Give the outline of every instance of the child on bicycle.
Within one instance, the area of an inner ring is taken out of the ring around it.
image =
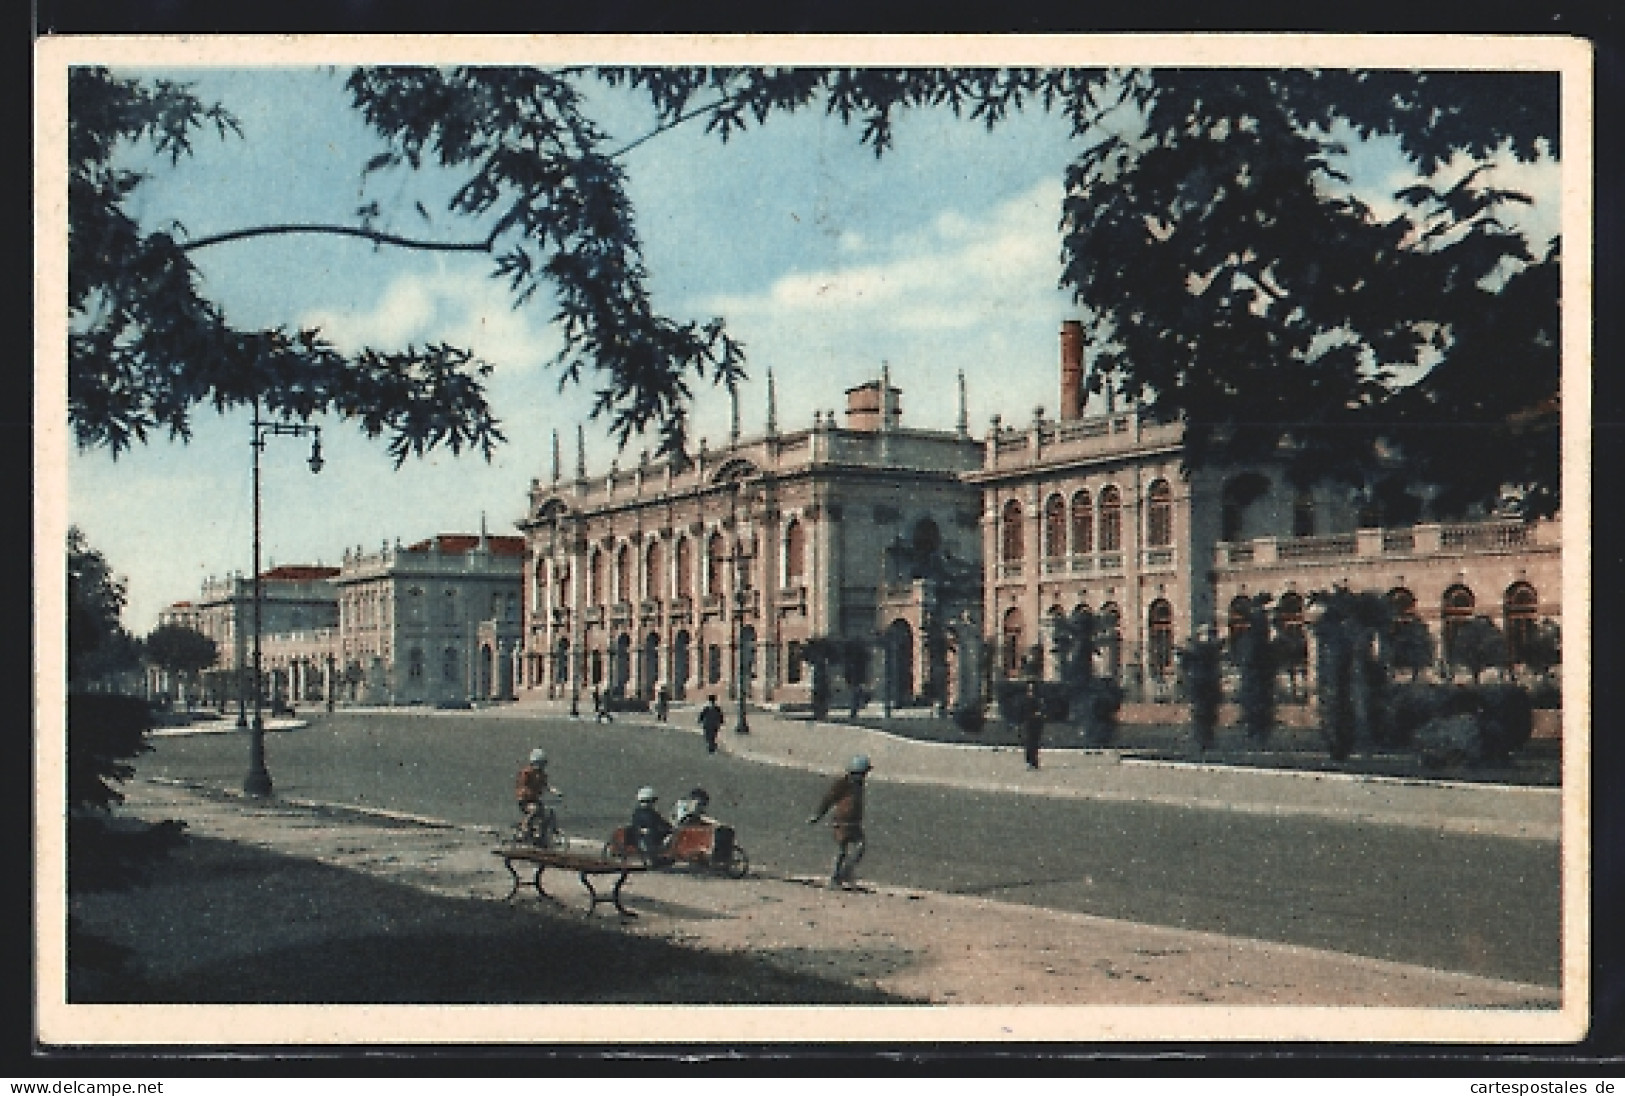
[[[547,795],[560,796],[558,790],[551,786],[547,769],[547,754],[539,748],[531,751],[528,764],[520,770],[516,782],[516,796],[517,804],[524,817],[522,824],[524,831],[533,838],[544,837],[552,826],[551,813],[545,802]]]

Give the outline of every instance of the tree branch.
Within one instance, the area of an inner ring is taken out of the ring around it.
[[[491,238],[478,242],[446,242],[412,239],[361,227],[321,224],[306,225],[292,224],[259,226],[229,231],[183,243],[178,245],[181,251],[187,252],[223,243],[261,236],[299,234],[323,234],[351,236],[400,247],[428,251],[489,253],[493,243]]]
[[[674,118],[669,122],[659,125],[652,130],[607,155],[607,159],[618,159],[642,144],[702,114],[714,111],[731,101],[732,97],[725,95],[703,106],[695,108]]]

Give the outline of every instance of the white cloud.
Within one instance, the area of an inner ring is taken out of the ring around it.
[[[973,328],[996,318],[1007,322],[1011,309],[1053,311],[1052,295],[1057,278],[1059,243],[1056,227],[1062,189],[1058,182],[1047,181],[979,218],[954,211],[943,212],[925,231],[888,241],[862,241],[865,250],[890,256],[879,261],[783,275],[759,293],[714,298],[703,307],[748,323],[801,324],[823,317],[874,333],[890,330]]]
[[[443,342],[468,348],[500,369],[535,365],[550,356],[557,344],[554,336],[531,326],[537,305],[515,310],[504,286],[480,275],[440,273],[432,275],[404,274],[392,280],[368,312],[315,310],[302,317],[301,324],[316,326],[339,347],[353,351],[365,346],[383,349],[430,342]]]

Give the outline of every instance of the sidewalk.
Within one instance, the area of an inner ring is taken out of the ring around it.
[[[291,893],[275,904],[248,896],[229,898],[230,874],[174,887],[167,910],[131,907],[132,895],[76,901],[77,912],[101,932],[113,928],[148,968],[174,974],[298,943],[321,931],[340,938],[380,919],[375,889],[381,880],[430,902],[443,898],[476,899],[612,934],[647,936],[703,952],[744,954],[784,972],[815,975],[859,988],[941,1005],[1213,1005],[1370,1006],[1447,1009],[1555,1009],[1558,990],[1317,950],[909,889],[829,891],[809,880],[758,875],[737,881],[679,870],[634,875],[624,897],[640,918],[623,921],[605,910],[583,920],[586,893],[568,873],[549,873],[543,882],[554,903],[525,892],[504,904],[510,880],[491,851],[495,835],[484,829],[412,822],[353,809],[284,800],[261,802],[215,791],[141,780],[128,784],[124,813],[146,819],[181,818],[192,833],[346,869],[357,896],[330,889],[319,902]],[[764,718],[749,749],[825,763]],[[889,757],[870,742],[881,763],[903,768],[906,750]]]
[[[990,791],[1159,804],[1277,816],[1329,817],[1347,821],[1556,842],[1561,836],[1563,796],[1560,788],[1398,778],[1142,759],[1115,750],[1045,749],[1038,772],[1025,769],[1021,751],[1015,747],[922,741],[846,723],[789,719],[769,710],[754,710],[749,713],[750,735],[723,732],[722,749],[757,762],[825,772],[839,772],[854,754],[868,754],[875,768],[872,779]],[[691,706],[675,707],[664,726],[645,714],[617,713],[616,721],[657,726],[699,734]],[[483,715],[529,718],[567,714],[567,702],[530,702],[482,711]]]

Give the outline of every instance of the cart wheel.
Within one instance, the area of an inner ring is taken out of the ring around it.
[[[739,879],[745,877],[749,870],[749,861],[743,846],[735,845],[732,851],[731,857],[724,867],[725,872],[730,878]]]

